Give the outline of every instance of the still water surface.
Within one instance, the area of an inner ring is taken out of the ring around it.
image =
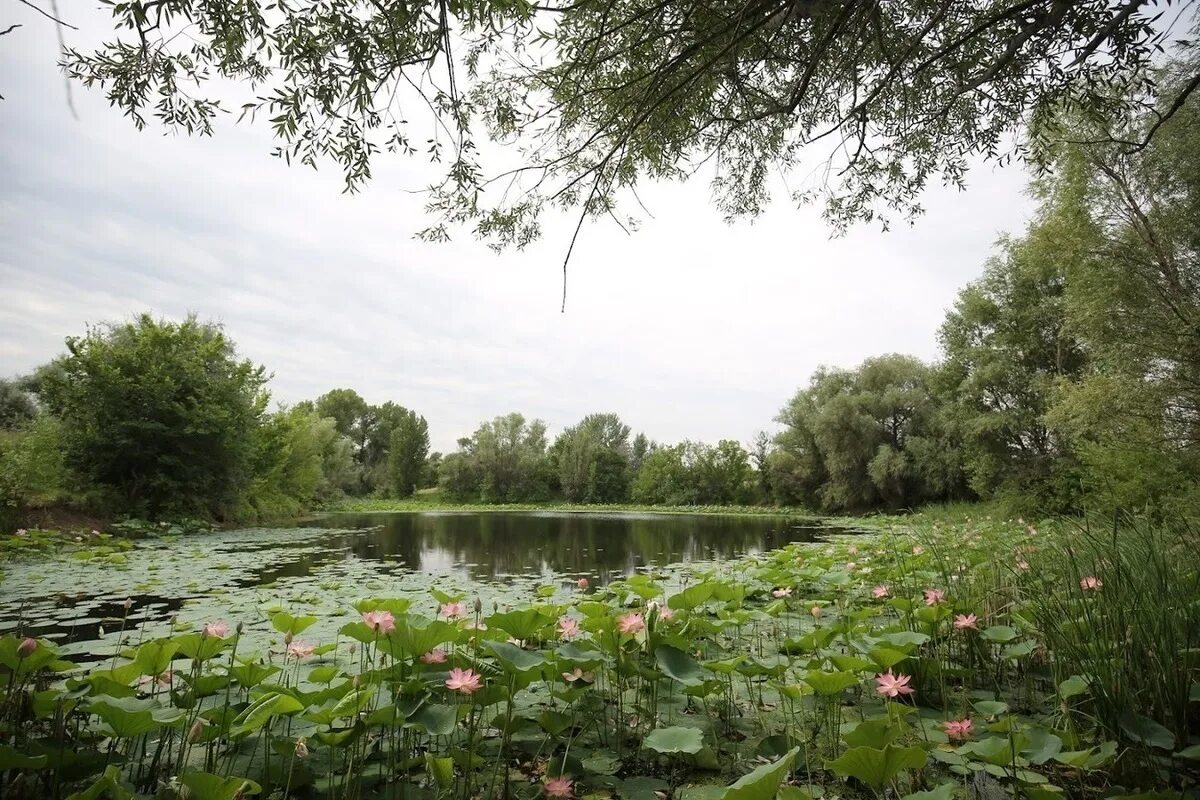
[[[588,577],[594,587],[647,568],[679,569],[684,564],[713,563],[843,531],[809,520],[778,517],[616,513],[502,512],[466,513],[329,514],[292,527],[243,529],[141,541],[129,552],[82,551],[53,558],[34,558],[7,563],[0,586],[0,628],[69,643],[80,656],[93,656],[119,644],[118,629],[136,630],[139,637],[167,635],[173,625],[195,625],[218,617],[246,623],[249,633],[271,634],[262,609],[269,606],[300,607],[323,618],[313,633],[334,637],[338,626],[353,617],[352,602],[366,596],[411,596],[433,609],[430,586],[502,603],[529,599],[537,585],[558,584],[566,591],[578,577]]]

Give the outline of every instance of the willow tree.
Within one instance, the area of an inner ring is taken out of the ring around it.
[[[222,109],[273,128],[281,158],[313,165],[329,159],[340,166],[351,191],[369,179],[374,156],[389,150],[440,163],[446,175],[432,187],[432,223],[422,234],[436,240],[462,225],[496,246],[525,244],[540,235],[539,215],[551,207],[575,208],[581,216],[620,215],[621,202],[644,179],[682,179],[711,163],[717,204],[730,216],[757,214],[773,194],[769,175],[803,165],[814,179],[792,196],[797,202],[821,201],[834,225],[919,213],[919,193],[932,179],[960,184],[971,160],[1025,157],[1038,150],[1038,136],[1059,113],[1086,107],[1114,120],[1161,101],[1146,68],[1193,21],[1191,4],[1134,0],[922,0],[890,4],[877,0],[509,0],[247,0],[238,3],[195,0],[136,0],[112,4],[114,35],[96,50],[66,50],[63,63],[70,76],[98,88],[139,127],[154,116],[169,129],[209,135]],[[510,169],[479,154],[497,152],[485,140],[516,145],[518,157],[498,156]],[[1180,99],[1195,90],[1199,76],[1171,88]],[[217,96],[230,91],[230,79],[244,91],[232,102]]]

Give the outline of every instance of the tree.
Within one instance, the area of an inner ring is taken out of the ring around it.
[[[11,430],[21,427],[33,420],[37,412],[37,408],[30,393],[19,380],[10,380],[0,379],[0,430]]]
[[[673,446],[656,448],[646,456],[633,481],[631,489],[632,499],[638,503],[653,505],[683,505],[689,501],[690,493],[689,481],[684,460],[685,445],[681,444]]]
[[[91,328],[85,336],[67,338],[68,353],[46,370],[38,388],[47,407],[61,422],[62,447],[68,465],[94,485],[107,491],[120,509],[142,514],[184,513],[219,516],[230,507],[251,475],[255,450],[255,432],[262,420],[267,399],[264,369],[237,357],[234,347],[219,326],[199,322],[193,315],[177,323],[141,315],[131,322]]]
[[[630,428],[615,414],[592,414],[583,418],[578,424],[563,431],[552,446],[552,457],[556,463],[558,480],[565,499],[570,502],[616,502],[624,498],[628,477],[627,473],[631,452],[629,442]]]
[[[368,444],[373,424],[373,416],[370,406],[354,389],[333,389],[316,400],[316,411],[323,417],[328,417],[334,420],[338,432],[352,441],[356,460],[361,464],[365,463]]]
[[[282,156],[311,166],[329,158],[343,169],[350,190],[369,180],[371,157],[382,151],[422,154],[449,167],[430,204],[437,217],[425,236],[440,239],[461,222],[495,243],[523,245],[540,234],[538,215],[549,207],[573,207],[590,216],[613,214],[621,194],[643,178],[680,179],[714,163],[717,202],[728,215],[758,214],[773,192],[767,176],[817,156],[831,159],[833,180],[795,193],[799,202],[821,197],[834,223],[873,218],[885,209],[916,214],[920,191],[931,178],[959,183],[972,158],[1001,159],[1039,149],[1023,130],[1031,119],[1039,136],[1064,109],[1091,109],[1113,120],[1154,102],[1156,86],[1146,80],[1146,67],[1175,34],[1148,3],[1117,0],[913,0],[904,4],[854,0],[723,0],[514,3],[507,0],[477,0],[432,6],[345,0],[323,2],[214,4],[184,0],[114,5],[114,31],[96,51],[71,50],[64,54],[68,76],[97,87],[140,128],[152,114],[170,129],[210,135],[223,104],[203,89],[217,75],[222,92],[239,79],[245,86],[241,115],[270,122]],[[479,135],[521,145],[525,163],[507,173],[492,172],[477,160]],[[408,129],[412,104],[433,110],[428,135]],[[504,193],[482,193],[494,178],[514,184]],[[1174,86],[1165,108],[1197,85]]]
[[[860,510],[881,507],[898,508],[955,496],[961,491],[962,479],[955,479],[956,463],[947,460],[955,450],[938,412],[940,403],[931,386],[932,368],[913,357],[895,354],[868,359],[855,370],[819,369],[806,388],[797,393],[776,419],[786,427],[778,436],[768,463],[778,500],[832,510]]]
[[[1063,137],[1088,145],[1072,144],[1060,148],[1053,178],[1043,183],[1043,202],[1061,230],[1069,225],[1081,243],[1073,248],[1078,256],[1065,261],[1068,276],[1065,303],[1066,325],[1082,342],[1088,354],[1086,369],[1073,381],[1060,382],[1047,422],[1063,432],[1079,459],[1089,508],[1170,511],[1190,494],[1196,501],[1195,477],[1200,471],[1200,106],[1193,97],[1170,114],[1168,108],[1118,123],[1078,117]],[[1196,58],[1164,65],[1156,79],[1170,88],[1185,85],[1197,71]],[[1146,148],[1131,149],[1125,142],[1142,140],[1150,127],[1159,131]]]
[[[392,490],[397,497],[410,497],[419,483],[429,449],[428,425],[424,418],[411,411],[406,411],[399,418],[391,431],[387,459],[388,470]]]
[[[546,455],[546,424],[540,420],[527,421],[520,413],[513,413],[482,423],[472,437],[460,439],[458,452],[448,455],[442,460],[439,483],[447,494],[457,499],[473,499],[485,502],[517,502],[541,500],[549,496],[551,476]]]
[[[972,489],[983,497],[1023,498],[1028,506],[1061,511],[1073,506],[1078,496],[1077,470],[1068,439],[1046,419],[1059,386],[1080,376],[1087,363],[1087,351],[1066,324],[1068,264],[1081,257],[1084,239],[1072,222],[1045,210],[1023,239],[1004,239],[1000,254],[988,262],[983,277],[963,289],[939,332],[945,356],[945,378],[952,401],[948,409],[964,438],[966,468]]]

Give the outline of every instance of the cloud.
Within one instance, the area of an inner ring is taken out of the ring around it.
[[[74,88],[80,121],[70,118],[56,68],[53,31],[31,19],[1,47],[0,165],[7,189],[0,201],[0,374],[24,372],[61,352],[63,337],[83,333],[86,324],[119,319],[147,310],[173,318],[192,312],[223,323],[243,354],[269,367],[275,398],[291,403],[339,386],[353,387],[374,403],[392,399],[427,416],[435,448],[450,449],[482,420],[514,409],[562,428],[590,411],[611,410],[659,441],[750,439],[820,364],[850,366],[873,354],[898,351],[934,358],[936,329],[959,287],[978,274],[999,232],[1022,228],[1030,211],[1021,171],[983,166],[970,173],[969,191],[930,190],[925,218],[887,234],[865,227],[833,240],[817,209],[797,210],[781,203],[753,223],[723,224],[704,183],[647,186],[642,196],[653,213],[631,237],[607,222],[586,226],[569,270],[567,314],[559,314],[561,263],[573,222],[565,216],[547,221],[548,238],[525,251],[497,255],[476,243],[426,244],[411,237],[423,224],[421,198],[406,189],[424,183],[422,168],[399,158],[381,158],[374,183],[359,195],[344,195],[337,169],[290,168],[267,155],[272,145],[265,128],[224,124],[212,140],[161,135],[152,125],[140,134],[96,93]]]

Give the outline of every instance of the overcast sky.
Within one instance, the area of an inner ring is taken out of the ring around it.
[[[393,400],[427,417],[434,449],[448,450],[483,419],[514,410],[547,420],[553,432],[592,411],[617,411],[631,426],[660,441],[751,439],[820,364],[848,366],[885,351],[937,357],[936,329],[961,286],[978,275],[1000,232],[1020,232],[1031,212],[1021,171],[984,166],[970,173],[968,191],[930,190],[925,218],[887,233],[862,226],[835,240],[816,208],[797,210],[781,200],[760,220],[727,225],[710,205],[707,183],[648,187],[641,195],[654,216],[629,237],[608,221],[586,226],[570,266],[568,311],[560,315],[561,263],[573,221],[548,220],[546,240],[525,252],[497,255],[470,240],[426,245],[411,236],[423,223],[421,198],[405,191],[422,183],[417,166],[395,157],[380,159],[373,184],[359,195],[346,196],[338,169],[290,168],[271,157],[268,130],[224,122],[213,140],[166,136],[152,125],[140,133],[98,94],[74,87],[77,122],[67,108],[52,26],[18,3],[0,6],[0,29],[21,22],[0,44],[0,349],[0,375],[20,374],[60,353],[64,337],[84,333],[86,323],[120,320],[143,311],[176,319],[190,312],[223,323],[243,354],[269,368],[273,398],[291,403],[337,387],[353,387],[370,402]],[[84,32],[67,32],[68,45],[86,43],[104,21],[86,1],[59,6]]]

